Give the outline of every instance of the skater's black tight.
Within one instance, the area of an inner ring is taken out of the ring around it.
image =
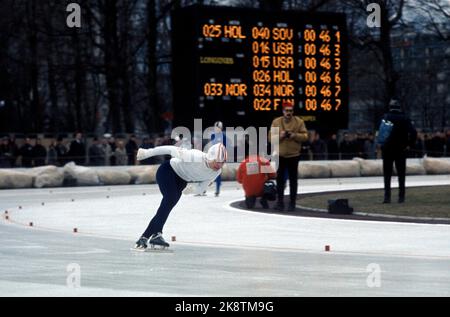
[[[285,179],[285,169],[287,169],[289,177],[290,195],[290,204],[295,203],[296,199],[298,183],[298,167],[299,157],[285,158],[279,156],[279,167],[277,171],[277,182],[278,200],[278,204],[283,204],[284,198],[284,187],[286,182]]]
[[[156,179],[163,197],[156,214],[153,218],[142,236],[148,238],[153,234],[160,232],[162,232],[163,227],[171,211],[180,199],[183,189],[186,187],[187,183],[175,173],[171,166],[169,161],[165,161],[158,169],[156,175]]]

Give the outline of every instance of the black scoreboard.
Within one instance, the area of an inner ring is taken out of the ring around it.
[[[348,127],[348,117],[347,54],[346,50],[347,38],[345,15],[332,13],[316,13],[292,11],[272,12],[250,9],[223,7],[192,6],[174,11],[172,15],[173,75],[174,109],[174,126],[192,127],[194,118],[204,119],[204,125],[210,125],[217,120],[223,121],[225,126],[233,127],[242,126],[268,127],[274,118],[282,115],[282,103],[286,101],[294,104],[296,114],[304,119],[308,128],[330,131]]]

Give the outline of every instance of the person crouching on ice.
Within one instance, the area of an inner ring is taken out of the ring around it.
[[[261,206],[265,209],[269,208],[267,198],[264,192],[264,185],[267,180],[276,178],[277,175],[275,170],[270,166],[270,162],[262,156],[252,155],[247,157],[244,161],[242,161],[237,171],[237,180],[243,187],[245,195],[245,202],[247,209],[254,209],[257,197],[261,197],[260,202]],[[265,170],[262,168],[265,167]]]
[[[140,148],[137,153],[137,160],[141,161],[150,157],[161,155],[171,155],[171,159],[161,164],[156,173],[156,180],[163,197],[156,214],[152,219],[147,228],[140,238],[136,243],[135,248],[139,250],[145,250],[149,244],[155,246],[169,247],[169,244],[163,239],[162,234],[164,225],[172,209],[175,207],[188,183],[194,183],[189,189],[193,189],[195,194],[202,194],[207,188],[220,174],[223,166],[227,158],[227,151],[223,144],[219,143],[214,145],[205,153],[195,149],[190,150],[174,146],[162,146],[151,149],[144,149]]]

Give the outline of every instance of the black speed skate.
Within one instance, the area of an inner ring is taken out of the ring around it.
[[[138,251],[145,251],[147,248],[148,238],[144,237],[141,237],[136,243],[134,249]]]
[[[165,249],[169,247],[170,245],[170,244],[166,242],[162,236],[162,233],[156,233],[158,234],[153,234],[150,238],[149,243],[151,248],[154,249],[156,248],[161,249]]]

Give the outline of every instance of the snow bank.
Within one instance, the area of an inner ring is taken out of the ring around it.
[[[149,166],[134,166],[127,169],[127,172],[130,176],[130,182],[133,184],[152,184],[156,183],[156,174],[157,170],[159,167],[159,165],[151,165]]]
[[[37,188],[52,187],[59,187],[63,185],[64,179],[64,171],[55,166],[42,166],[44,167],[39,167],[31,169],[29,173],[34,176],[33,186]]]
[[[430,158],[424,158],[423,161],[423,166],[427,174],[450,174],[450,161],[444,159]]]
[[[64,166],[64,175],[66,179],[72,179],[76,181],[76,185],[81,186],[92,186],[101,185],[100,180],[97,173],[94,169],[81,166],[77,166],[74,162],[70,162]]]
[[[329,166],[327,165],[320,164],[306,163],[302,163],[304,164],[299,164],[298,170],[299,178],[329,178],[331,175],[331,171]]]
[[[17,188],[75,186],[120,185],[137,184],[156,184],[156,175],[159,165],[139,166],[123,167],[125,166],[90,168],[76,165],[72,162],[61,168],[54,166],[47,166],[29,169],[0,169],[0,189]],[[365,160],[357,158],[351,161],[335,161],[307,162],[301,161],[298,168],[299,178],[359,177],[378,176],[383,176],[382,160]],[[450,159],[426,158],[422,160],[417,159],[407,160],[407,175],[450,174]],[[222,173],[222,179],[226,181],[235,181],[236,173],[239,163],[229,163],[224,166]]]
[[[25,172],[16,171],[12,170],[0,169],[0,189],[17,188],[28,188],[32,187],[33,183],[33,175]]]
[[[330,163],[329,165],[331,172],[331,177],[357,177],[361,176],[360,167],[360,166],[359,162],[355,161],[341,161],[343,162]]]
[[[97,171],[97,172],[100,182],[104,185],[129,185],[132,177],[131,176],[128,172],[119,170],[110,169],[106,170],[101,169]]]

